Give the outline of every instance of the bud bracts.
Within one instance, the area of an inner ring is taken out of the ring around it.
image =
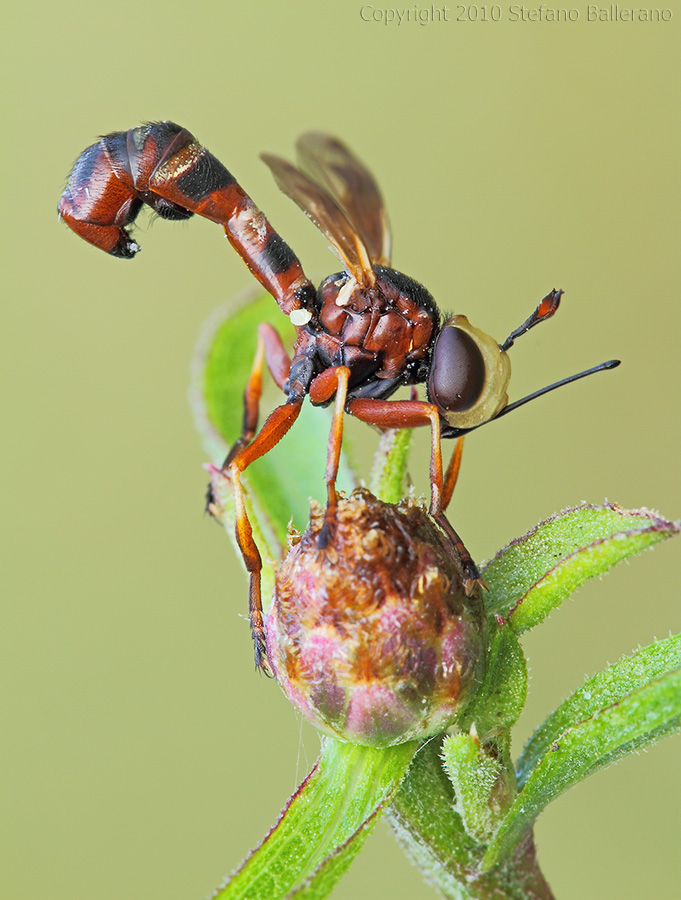
[[[378,748],[434,734],[449,726],[481,677],[485,650],[485,616],[479,588],[468,598],[463,591],[461,565],[452,546],[420,506],[410,501],[396,506],[381,502],[362,488],[346,499],[339,499],[334,534],[327,547],[319,549],[317,537],[324,521],[324,511],[314,505],[307,533],[291,538],[291,550],[277,572],[274,600],[266,623],[268,656],[279,683],[294,706],[316,727],[334,737]]]

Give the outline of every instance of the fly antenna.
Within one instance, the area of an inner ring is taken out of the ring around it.
[[[542,388],[506,406],[502,410],[494,419],[497,419],[533,400],[540,396],[552,391],[558,388],[598,372],[616,368],[621,364],[621,360],[613,359],[602,363],[579,373],[567,377]]]
[[[511,333],[500,347],[503,352],[507,351],[514,343],[516,339],[541,322],[553,316],[557,310],[559,306],[563,291],[554,289],[545,297],[541,301],[532,314],[517,328]]]

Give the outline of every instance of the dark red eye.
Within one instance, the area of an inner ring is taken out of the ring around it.
[[[433,353],[433,359],[428,384],[428,393],[431,401],[444,411],[462,412],[470,409],[478,400],[482,393],[485,381],[485,365],[482,353],[473,338],[459,327],[445,326],[438,337]]]

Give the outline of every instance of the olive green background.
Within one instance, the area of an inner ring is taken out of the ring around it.
[[[456,22],[460,7],[450,6],[448,23],[387,25],[361,20],[361,3],[41,3],[6,9],[4,152],[4,492],[3,539],[9,582],[5,590],[3,824],[2,896],[16,900],[185,900],[206,896],[262,836],[316,756],[318,738],[296,716],[274,684],[254,674],[245,614],[246,584],[225,534],[202,515],[205,460],[187,408],[189,365],[201,324],[215,307],[252,285],[252,278],[213,224],[140,223],[141,254],[133,263],[114,260],[87,246],[57,223],[55,206],[71,162],[98,134],[163,117],[181,122],[227,164],[318,279],[335,267],[324,239],[278,190],[257,155],[263,150],[290,155],[296,134],[311,127],[333,131],[350,143],[378,176],[392,218],[395,266],[427,284],[443,308],[462,313],[501,341],[553,286],[566,289],[560,313],[513,348],[513,398],[612,356],[623,358],[622,367],[547,397],[468,438],[451,518],[479,561],[553,511],[586,500],[655,507],[671,518],[681,516],[679,481],[679,9],[670,23],[587,23],[584,3],[577,23],[511,22],[504,4],[502,22]],[[680,741],[671,739],[580,785],[545,812],[536,829],[542,865],[560,900],[673,898],[680,879]],[[662,546],[587,587],[525,641],[531,668],[531,698],[518,730],[518,746],[547,712],[589,675],[638,645],[679,630],[679,541]],[[382,824],[335,893],[337,897],[434,897]],[[357,422],[348,429],[365,473],[377,438]],[[416,437],[415,480],[425,489],[428,437]]]

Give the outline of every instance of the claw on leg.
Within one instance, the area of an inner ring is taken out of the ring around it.
[[[465,545],[443,512],[433,517],[451,543],[453,550],[459,557],[462,568],[462,578],[464,591],[470,597],[478,586],[486,590],[487,586],[481,576],[477,567]]]
[[[260,578],[258,573],[257,578],[251,575],[249,587],[249,617],[251,633],[254,647],[255,666],[268,677],[273,678],[274,674],[268,659],[265,633],[260,592]]]

